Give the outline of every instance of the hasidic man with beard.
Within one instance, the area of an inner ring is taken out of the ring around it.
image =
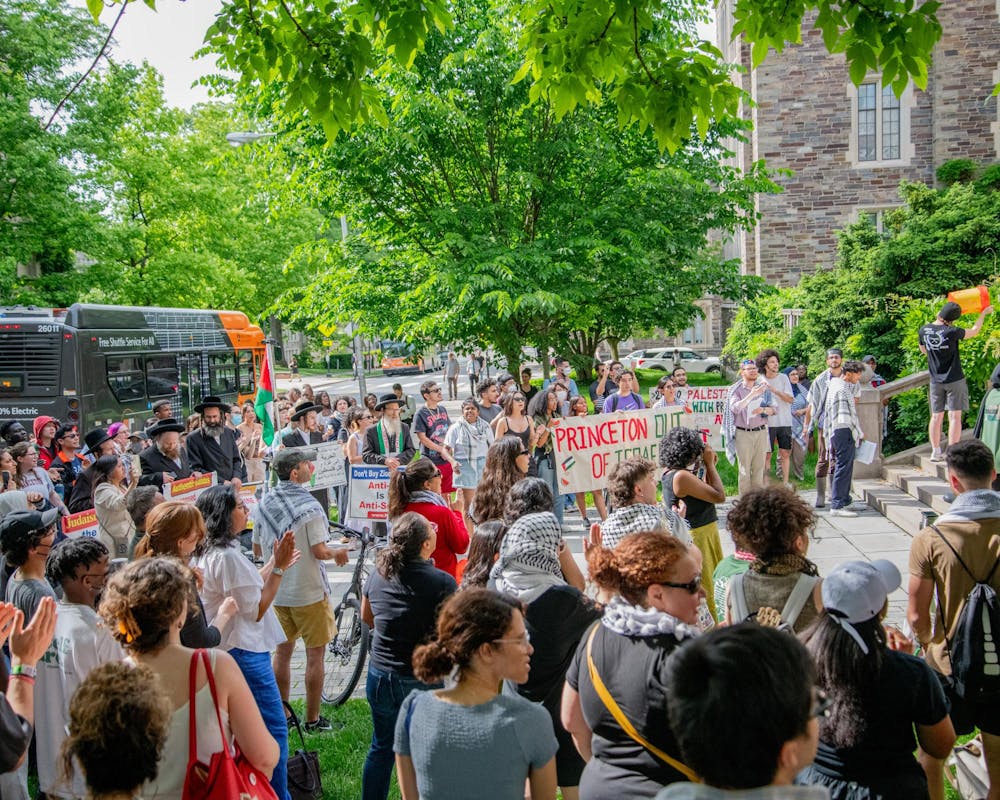
[[[365,434],[362,452],[363,462],[370,464],[385,464],[392,471],[402,465],[408,464],[415,454],[415,448],[411,438],[409,426],[400,420],[400,407],[402,402],[393,392],[381,396],[374,409],[383,411],[382,419],[375,425],[369,427]]]
[[[215,396],[207,396],[200,404],[196,405],[194,410],[202,415],[202,426],[187,435],[186,444],[187,455],[192,471],[201,473],[216,472],[219,483],[230,483],[238,490],[246,479],[246,469],[237,445],[237,433],[225,426],[224,413],[230,410],[230,406]]]
[[[146,431],[153,442],[152,446],[145,448],[139,455],[141,469],[140,486],[150,485],[162,490],[164,483],[169,483],[175,480],[190,477],[192,473],[186,456],[180,444],[180,436],[184,431],[184,425],[171,417],[156,420]]]

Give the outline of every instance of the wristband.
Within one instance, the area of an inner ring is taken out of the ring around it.
[[[10,677],[11,680],[19,680],[24,681],[33,686],[35,682],[35,678],[29,676],[24,674],[12,674]]]
[[[37,671],[36,667],[19,663],[12,666],[11,672],[11,676],[14,677],[22,676],[33,679],[36,677]]]

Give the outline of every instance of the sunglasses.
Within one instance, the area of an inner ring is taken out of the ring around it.
[[[433,472],[433,477],[442,477],[442,473],[439,469],[435,469],[434,474]]]
[[[515,395],[513,398],[514,401],[523,402],[525,402],[525,397],[520,395]]]
[[[812,707],[811,716],[824,718],[828,717],[832,706],[832,701],[824,690],[818,690]]]
[[[683,583],[664,581],[656,582],[666,587],[682,589],[693,596],[701,590],[701,575],[698,575],[689,582]]]

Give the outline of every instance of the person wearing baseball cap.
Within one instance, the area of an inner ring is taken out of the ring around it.
[[[828,711],[819,718],[820,740],[815,762],[800,773],[796,782],[827,787],[835,797],[879,797],[885,800],[929,797],[927,776],[913,754],[918,743],[922,752],[941,759],[948,754],[956,738],[944,691],[934,671],[923,660],[912,655],[914,643],[894,627],[882,625],[890,595],[901,587],[901,571],[890,561],[881,559],[872,561],[851,561],[839,564],[824,579],[820,590],[824,608],[815,624],[804,634],[804,642],[817,664],[818,686]]]
[[[29,623],[44,598],[56,600],[56,596],[45,575],[45,564],[56,538],[56,522],[60,515],[59,509],[50,509],[43,512],[35,510],[8,512],[0,522],[0,549],[5,561],[4,576],[10,568],[14,569],[5,583],[5,599],[23,613],[25,624]]]
[[[943,418],[947,410],[949,420],[948,445],[952,445],[961,440],[962,415],[969,407],[968,389],[959,355],[959,342],[976,336],[981,332],[986,315],[994,311],[991,305],[982,310],[972,327],[965,329],[954,324],[962,314],[961,306],[950,301],[942,305],[935,322],[922,326],[917,333],[920,351],[927,356],[930,375],[929,399],[931,415],[928,431],[932,451],[931,460],[937,462],[944,461],[941,439]]]

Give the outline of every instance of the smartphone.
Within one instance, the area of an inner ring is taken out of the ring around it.
[[[12,476],[10,472],[4,469],[0,474],[2,477],[2,483],[3,491],[7,490],[10,484]]]

